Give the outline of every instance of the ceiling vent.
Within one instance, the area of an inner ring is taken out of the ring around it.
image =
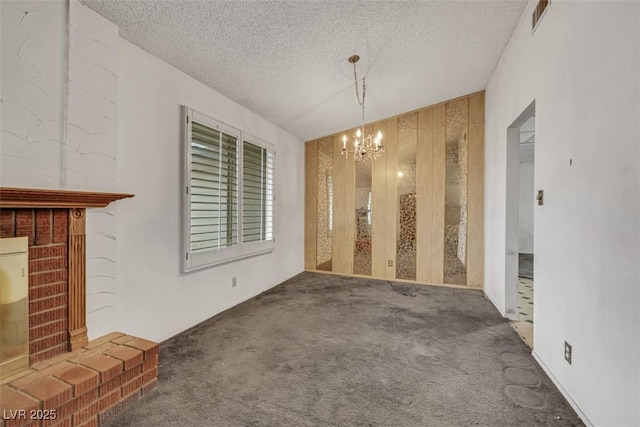
[[[550,3],[550,0],[539,0],[537,5],[533,12],[532,17],[532,31],[534,31],[544,15]]]

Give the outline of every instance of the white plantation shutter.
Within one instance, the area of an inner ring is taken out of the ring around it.
[[[273,232],[274,196],[273,186],[274,164],[274,150],[244,140],[243,147],[243,201],[242,205],[243,253],[262,250],[273,247],[274,236]]]
[[[191,158],[191,252],[196,252],[233,246],[237,243],[238,224],[237,217],[237,175],[236,138],[219,131],[207,127],[194,121],[192,125]]]
[[[273,226],[274,216],[274,152],[270,145],[252,137],[250,142],[243,140],[241,131],[217,122],[213,119],[184,107],[185,129],[183,133],[185,144],[185,200],[183,204],[183,238],[184,256],[183,271],[190,271],[248,256],[271,251],[275,242]]]

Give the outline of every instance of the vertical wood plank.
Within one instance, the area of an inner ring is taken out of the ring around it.
[[[431,283],[440,284],[444,283],[444,247],[445,215],[446,159],[446,143],[445,116],[446,110],[445,105],[434,106],[433,119],[433,126],[432,181],[432,204],[431,265]]]
[[[397,184],[398,162],[397,131],[397,117],[386,121],[387,132],[384,136],[386,155],[387,159],[386,166],[386,230],[385,234],[386,250],[386,278],[392,279],[396,279],[396,264],[398,207],[398,195]],[[394,264],[391,266],[387,265],[389,260]]]
[[[432,282],[432,250],[431,239],[433,232],[433,205],[432,201],[433,193],[433,177],[432,173],[433,165],[433,131],[434,109],[423,109],[418,114],[418,133],[416,167],[416,228],[416,281],[425,283]]]
[[[333,167],[334,179],[334,207],[332,239],[333,256],[332,261],[332,271],[340,273],[349,273],[346,258],[348,256],[345,249],[346,227],[347,218],[346,193],[345,181],[347,172],[345,157],[341,155],[342,142],[337,134],[334,138],[334,163]]]
[[[318,178],[317,161],[317,141],[310,141],[305,144],[305,232],[304,239],[305,245],[304,264],[304,268],[308,270],[316,269],[317,249],[317,182]]]
[[[484,264],[484,223],[483,219],[484,211],[483,205],[484,193],[484,92],[469,98],[469,131],[468,188],[467,259],[467,286],[479,288],[483,286]]]
[[[73,209],[69,210],[69,221],[68,260],[68,326],[70,349],[72,351],[80,348],[88,344],[88,340],[86,324],[86,230],[85,224],[86,216],[86,209]]]
[[[386,229],[387,225],[386,216],[386,185],[387,155],[386,151],[378,159],[373,162],[372,169],[372,220],[371,229],[372,237],[371,241],[372,247],[372,277],[381,278],[386,278],[387,263],[386,258]],[[383,122],[374,125],[374,133],[382,132],[383,136],[383,146],[387,144],[387,123]]]

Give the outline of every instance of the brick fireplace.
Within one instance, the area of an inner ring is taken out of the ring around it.
[[[0,237],[28,237],[28,280],[29,368],[22,372],[3,376],[1,371],[0,408],[2,412],[0,426],[73,426],[98,425],[107,422],[154,387],[157,382],[158,345],[153,342],[119,333],[113,333],[90,342],[87,337],[86,318],[86,253],[85,221],[87,208],[104,207],[117,200],[133,196],[128,194],[6,188],[0,188]],[[39,416],[55,414],[55,418],[46,419],[30,417],[30,411]]]

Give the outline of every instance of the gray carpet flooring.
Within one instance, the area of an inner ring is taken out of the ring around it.
[[[161,344],[159,386],[109,425],[116,426],[483,426],[583,425],[579,419],[531,356],[527,347],[481,292],[311,273],[302,273],[265,293],[206,321]]]

